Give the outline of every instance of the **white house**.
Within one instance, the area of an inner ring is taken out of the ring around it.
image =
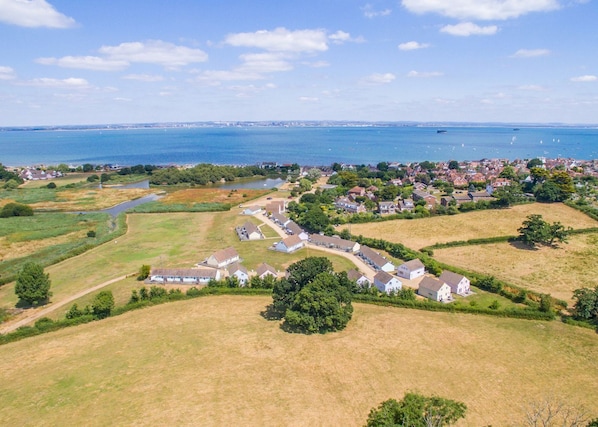
[[[426,297],[435,301],[451,301],[451,290],[450,286],[445,283],[441,280],[430,277],[424,277],[419,285],[418,292],[419,295]]]
[[[271,214],[271,219],[276,223],[282,227],[286,227],[286,226],[291,220],[287,217],[281,213],[276,213],[276,212]]]
[[[225,249],[217,251],[205,260],[205,264],[211,267],[218,268],[223,268],[235,262],[238,262],[240,259],[238,252],[234,248],[230,247]]]
[[[451,288],[451,292],[460,295],[466,295],[471,292],[470,287],[470,280],[462,275],[446,270],[440,275],[439,279],[445,283]]]
[[[356,282],[358,286],[368,288],[370,288],[372,284],[371,280],[366,276],[362,273],[357,270],[353,269],[351,269],[347,271],[347,275],[349,279]]]
[[[397,268],[397,275],[407,279],[412,280],[425,274],[425,267],[423,263],[422,263],[420,259],[413,259],[401,265]]]
[[[376,270],[381,270],[385,272],[391,272],[395,270],[395,266],[389,261],[379,253],[364,245],[360,247],[359,255]]]
[[[245,234],[248,240],[258,240],[264,238],[264,237],[259,229],[256,225],[249,221],[248,222],[247,220],[243,226],[244,235]]]
[[[238,281],[240,286],[245,286],[249,279],[248,271],[245,267],[237,262],[236,262],[229,265],[227,269],[229,277],[236,277]]]
[[[221,275],[219,270],[210,268],[194,268],[192,269],[151,269],[149,277],[149,281],[154,283],[175,284],[203,284],[207,283],[211,280],[220,280]]]
[[[243,215],[254,215],[259,214],[262,210],[262,208],[258,206],[249,206],[245,208],[244,209],[242,212]]]
[[[274,249],[281,252],[290,253],[294,252],[304,247],[306,242],[299,237],[300,236],[292,235],[279,242],[274,245]]]
[[[402,287],[402,283],[397,277],[390,274],[384,271],[379,271],[374,277],[374,284],[378,290],[385,293],[390,294],[391,292],[400,290]]]
[[[309,233],[308,233],[295,222],[291,220],[287,223],[286,228],[287,230],[290,234],[299,236],[302,240],[307,241],[309,238]]]
[[[278,274],[275,268],[265,263],[261,263],[256,269],[256,273],[257,275],[260,279],[264,279],[266,276],[270,275],[276,278]]]

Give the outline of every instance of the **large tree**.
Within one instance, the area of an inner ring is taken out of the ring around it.
[[[111,291],[101,291],[94,299],[91,306],[92,312],[97,318],[102,319],[110,316],[115,304],[113,295]]]
[[[402,400],[389,399],[370,411],[367,422],[366,427],[397,427],[401,426],[418,427],[435,427],[448,426],[465,417],[467,407],[464,403],[435,396],[429,397],[414,393],[407,393]]]
[[[555,241],[563,243],[567,243],[567,238],[572,228],[565,228],[560,222],[556,222],[551,225],[543,219],[542,215],[536,214],[530,214],[517,231],[520,233],[519,238],[522,242],[531,247],[534,247],[539,244],[553,245]]]
[[[576,289],[573,294],[574,306],[574,315],[580,319],[587,320],[598,319],[598,285],[594,289],[590,288],[584,288]]]
[[[50,292],[51,282],[49,278],[49,274],[44,273],[43,267],[37,263],[31,262],[27,262],[22,268],[16,280],[15,291],[16,295],[23,301],[32,305],[38,305],[45,302],[51,297],[52,293]]]

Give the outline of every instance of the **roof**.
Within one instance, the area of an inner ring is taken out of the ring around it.
[[[312,242],[318,244],[333,245],[338,247],[347,248],[352,248],[355,246],[356,242],[355,242],[337,237],[333,237],[319,234],[310,234],[310,238]]]
[[[439,280],[440,280],[450,285],[455,285],[455,286],[465,277],[461,275],[447,270],[446,270],[440,275]]]
[[[271,266],[265,263],[261,263],[256,269],[256,272],[258,276],[262,276],[264,273],[269,272],[275,275],[277,274],[277,271]]]
[[[238,252],[232,247],[228,247],[230,248],[223,249],[216,252],[212,255],[216,260],[219,263],[239,256]]]
[[[351,269],[347,271],[347,277],[351,280],[355,281],[359,280],[363,278],[367,278],[364,274],[355,269]]]
[[[361,254],[377,266],[381,267],[390,262],[380,254],[376,252],[370,248],[366,246],[362,245],[360,249]]]
[[[261,234],[261,233],[258,227],[253,223],[249,221],[246,221],[243,226],[243,227],[248,235],[254,233],[256,233]]]
[[[422,263],[420,259],[417,258],[406,262],[399,267],[405,267],[409,270],[411,271],[423,268],[425,268],[424,264]]]
[[[295,222],[291,220],[286,226],[286,228],[290,230],[293,234],[298,235],[304,232],[304,230]]]
[[[426,276],[422,280],[419,285],[420,288],[425,288],[431,290],[435,292],[437,292],[446,284],[438,279]]]
[[[277,212],[275,212],[271,214],[272,218],[279,222],[283,224],[289,221],[289,218],[282,214]]]
[[[398,280],[392,275],[388,273],[383,271],[379,271],[374,277],[374,279],[382,283],[387,283],[394,279]]]
[[[299,236],[295,235],[292,235],[282,240],[282,243],[288,248],[292,247],[298,244],[303,243],[303,241]]]
[[[173,268],[171,269],[164,268],[160,269],[152,269],[149,276],[161,276],[184,277],[211,277],[216,278],[218,270],[209,268],[179,269]]]
[[[227,267],[227,272],[228,270],[229,274],[233,274],[238,271],[240,271],[246,274],[248,274],[246,267],[237,262],[234,262]]]

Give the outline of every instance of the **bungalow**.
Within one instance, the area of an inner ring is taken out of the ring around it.
[[[403,278],[407,279],[412,280],[425,274],[425,267],[423,263],[422,263],[420,259],[414,259],[404,263],[397,268],[397,275]]]
[[[282,227],[286,227],[286,226],[291,220],[284,215],[280,213],[272,213],[271,218],[273,221]]]
[[[334,203],[335,208],[351,213],[362,213],[367,211],[366,207],[360,203],[352,200],[346,197],[339,197]]]
[[[264,237],[259,228],[253,223],[249,221],[246,221],[242,227],[242,230],[244,235],[247,239],[248,240],[256,240],[263,239]]]
[[[357,186],[352,188],[348,191],[348,195],[353,197],[357,197],[361,196],[361,197],[365,196],[366,192],[366,188]]]
[[[440,275],[439,279],[445,283],[451,288],[451,292],[460,295],[466,295],[471,292],[470,287],[470,280],[462,275],[446,270]]]
[[[363,287],[370,288],[372,284],[371,280],[366,276],[362,273],[355,269],[351,269],[347,271],[347,277],[351,280],[357,283],[357,285],[363,288]]]
[[[223,268],[235,262],[238,262],[240,259],[238,252],[234,248],[231,247],[218,251],[213,254],[204,261],[208,266],[216,268]]]
[[[291,253],[297,251],[305,246],[305,241],[300,238],[300,236],[292,235],[279,242],[274,245],[274,250],[287,253]]]
[[[286,209],[284,200],[274,200],[267,204],[265,207],[266,212],[271,213],[281,213],[285,212]]]
[[[468,192],[470,199],[471,197],[471,201],[476,202],[484,200],[485,201],[491,201],[496,199],[492,196],[486,191],[478,191],[474,192]]]
[[[359,252],[359,256],[372,266],[375,270],[381,270],[387,272],[391,272],[395,270],[395,266],[389,261],[379,253],[364,245],[361,245]]]
[[[154,283],[175,284],[203,284],[207,283],[211,280],[220,280],[221,276],[219,270],[210,268],[193,268],[191,269],[151,269],[149,277],[149,281]]]
[[[309,234],[299,226],[296,222],[292,221],[288,221],[290,222],[286,225],[287,232],[290,234],[298,236],[302,239],[301,240],[307,241],[309,238]]]
[[[349,240],[342,239],[338,237],[334,237],[318,234],[311,234],[310,238],[310,242],[316,245],[330,248],[353,253],[357,253],[360,248],[360,244]]]
[[[454,192],[452,196],[455,201],[457,205],[461,205],[463,203],[472,202],[471,198],[468,193],[462,192]]]
[[[378,202],[378,210],[381,215],[394,214],[396,213],[396,208],[397,208],[396,204],[392,201],[382,201]]]
[[[240,286],[245,286],[249,279],[248,271],[245,267],[237,262],[236,262],[229,265],[227,269],[229,277],[236,277],[238,281]]]
[[[269,275],[274,277],[275,279],[278,275],[278,274],[275,268],[265,263],[262,263],[257,267],[256,272],[257,276],[261,279],[263,279],[267,276]]]
[[[419,295],[426,297],[435,301],[451,301],[451,289],[449,285],[438,279],[430,277],[424,277],[419,285],[418,292]]]
[[[250,207],[246,207],[242,212],[243,215],[254,215],[259,214],[262,210],[262,208],[258,206],[248,206]]]
[[[402,282],[395,276],[383,271],[379,271],[374,277],[374,284],[377,289],[388,294],[395,291],[401,290],[402,286]]]

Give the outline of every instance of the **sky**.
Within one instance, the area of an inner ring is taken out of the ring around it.
[[[0,126],[25,126],[214,121],[273,121],[292,120],[545,123],[598,124],[598,0],[262,0],[255,2],[244,0],[0,0]]]

